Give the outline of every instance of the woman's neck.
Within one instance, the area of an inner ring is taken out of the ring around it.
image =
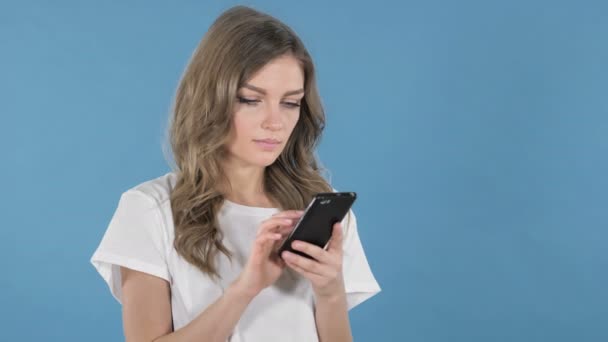
[[[266,192],[264,188],[264,168],[252,166],[241,166],[232,164],[225,164],[223,168],[226,177],[229,182],[228,186],[224,187],[223,195],[227,199],[232,202],[248,206],[259,207],[267,207],[271,208],[275,206],[271,199]]]

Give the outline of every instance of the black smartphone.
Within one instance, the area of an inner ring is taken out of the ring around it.
[[[356,192],[335,192],[333,193],[319,193],[314,196],[310,203],[290,234],[278,249],[279,257],[284,250],[312,259],[310,256],[302,252],[292,249],[292,242],[296,240],[305,241],[323,248],[325,248],[331,237],[333,225],[337,222],[342,221],[356,199]]]

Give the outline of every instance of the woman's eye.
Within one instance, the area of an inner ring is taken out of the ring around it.
[[[258,105],[256,104],[262,101],[254,99],[249,99],[244,97],[238,96],[237,98],[239,102],[250,106],[254,106]],[[288,102],[283,102],[283,104],[287,107],[291,109],[300,107],[300,103]]]
[[[256,106],[255,105],[259,102],[261,101],[253,99],[249,99],[242,97],[238,96],[240,97],[237,97],[240,103],[244,103],[244,104]]]
[[[283,103],[288,107],[293,108],[301,107],[300,106],[300,104],[296,103],[288,102]]]

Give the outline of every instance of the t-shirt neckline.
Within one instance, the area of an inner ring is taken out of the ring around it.
[[[245,214],[262,215],[268,215],[273,214],[281,210],[279,208],[257,207],[252,206],[248,206],[241,204],[236,203],[224,198],[224,202],[223,205],[229,210]]]

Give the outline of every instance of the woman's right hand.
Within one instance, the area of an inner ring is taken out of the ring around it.
[[[260,223],[260,225],[248,259],[245,267],[236,281],[240,288],[247,292],[251,297],[255,296],[265,288],[271,285],[278,279],[282,272],[285,265],[283,261],[275,252],[277,245],[285,236],[291,232],[299,218],[303,215],[303,211],[289,210],[277,213]]]

